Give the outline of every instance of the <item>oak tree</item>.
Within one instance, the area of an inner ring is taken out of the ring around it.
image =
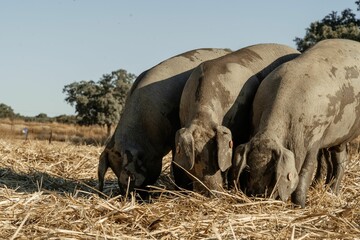
[[[306,28],[306,35],[302,38],[296,37],[294,40],[297,46],[297,49],[302,52],[309,48],[318,42],[325,39],[338,38],[349,39],[357,41],[360,41],[360,19],[357,18],[355,13],[348,7],[339,14],[334,11],[329,14],[319,21],[312,22],[308,28]],[[360,0],[359,0],[354,3],[358,6],[356,10],[360,11]]]
[[[127,72],[126,70],[121,69],[110,74],[104,74],[98,82],[91,81],[86,81],[74,82],[64,87],[63,91],[68,96],[64,99],[72,106],[75,106],[75,111],[77,114],[77,122],[81,125],[103,125],[107,126],[108,135],[111,135],[112,126],[119,121],[120,115],[125,102],[126,96],[130,88],[133,81],[136,77],[135,75]]]

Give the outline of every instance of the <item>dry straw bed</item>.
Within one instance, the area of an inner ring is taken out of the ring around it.
[[[303,209],[276,200],[248,198],[239,192],[221,192],[218,197],[208,198],[196,193],[175,191],[169,172],[169,156],[165,157],[164,171],[156,186],[152,187],[150,199],[146,202],[139,201],[133,196],[126,198],[117,195],[116,179],[113,174],[107,174],[105,196],[100,197],[96,191],[96,175],[98,159],[103,147],[85,146],[77,146],[67,143],[54,142],[50,145],[45,141],[31,141],[25,142],[20,140],[0,139],[0,239],[7,239],[325,239],[360,239],[360,162],[356,147],[352,146],[351,158],[340,193],[337,197],[324,187],[318,187],[309,191],[307,207]]]

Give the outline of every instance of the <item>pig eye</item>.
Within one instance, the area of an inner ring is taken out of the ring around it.
[[[141,169],[143,166],[143,161],[139,160],[135,162],[136,168]]]
[[[131,152],[129,150],[125,150],[125,155],[127,156],[128,160],[128,161],[132,161],[133,156]]]
[[[270,173],[275,171],[275,161],[271,160],[270,160],[268,164],[267,163],[266,168],[265,172],[266,172]]]
[[[144,158],[144,153],[143,152],[139,152],[137,157],[138,159],[138,160],[142,161]]]

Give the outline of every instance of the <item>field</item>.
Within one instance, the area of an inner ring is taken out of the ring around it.
[[[322,185],[310,190],[306,209],[301,209],[291,204],[272,199],[248,198],[240,192],[221,192],[218,197],[208,198],[195,193],[175,191],[170,172],[170,155],[164,158],[163,172],[158,182],[152,187],[150,200],[142,202],[132,195],[125,197],[118,196],[116,179],[112,172],[107,173],[104,195],[99,195],[97,191],[97,169],[98,159],[103,147],[99,145],[74,144],[70,141],[63,142],[31,139],[24,141],[21,136],[1,135],[0,142],[0,239],[7,239],[360,239],[360,165],[357,141],[350,145],[350,159],[340,193],[337,197]]]
[[[70,124],[52,123],[44,122],[46,123],[34,122],[26,122],[22,120],[0,119],[0,137],[4,138],[4,137],[20,139],[26,139],[54,141],[70,142],[80,144],[103,144],[106,140],[106,127],[93,126],[89,127]],[[26,137],[23,131],[25,128],[29,131]]]

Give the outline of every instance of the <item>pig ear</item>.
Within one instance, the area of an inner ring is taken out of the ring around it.
[[[175,140],[176,150],[174,159],[175,163],[179,164],[182,167],[187,170],[191,170],[194,166],[195,160],[195,152],[194,141],[193,136],[184,128],[180,128],[176,133]]]
[[[233,144],[231,131],[227,128],[223,126],[218,126],[216,130],[217,148],[218,160],[218,164],[221,171],[224,172],[231,166],[232,162]]]
[[[284,148],[280,151],[280,156],[278,156],[278,160],[276,168],[276,172],[278,192],[280,197],[282,201],[286,201],[294,190],[296,189],[299,179],[295,164],[295,159],[294,154],[290,151]]]
[[[106,148],[101,154],[99,159],[98,172],[98,173],[99,191],[103,191],[104,182],[104,178],[108,168],[109,168],[109,165],[108,152]]]
[[[247,155],[249,151],[249,143],[246,144],[242,144],[237,147],[234,154],[233,163],[233,175],[235,179],[233,179],[237,182],[238,182],[240,175],[244,169],[247,165]]]

